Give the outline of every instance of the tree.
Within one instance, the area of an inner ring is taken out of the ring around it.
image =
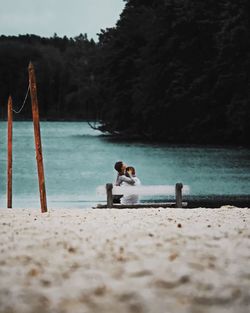
[[[149,1],[127,0],[125,8],[116,27],[104,30],[99,34],[99,56],[101,63],[97,63],[98,81],[102,95],[99,110],[102,114],[102,129],[113,133],[131,137],[136,136],[147,138],[151,140],[160,140],[172,142],[205,143],[246,143],[249,136],[249,129],[247,121],[249,117],[249,81],[246,76],[249,69],[250,52],[249,21],[249,5],[247,0],[233,1],[226,0],[220,1],[210,0],[203,2],[197,2],[189,0],[167,0]]]

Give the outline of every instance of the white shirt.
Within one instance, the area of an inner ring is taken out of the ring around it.
[[[130,204],[135,204],[139,203],[139,196],[135,194],[129,194],[131,195],[126,195],[121,198],[121,204],[125,205]],[[132,185],[130,184],[125,181],[122,182],[120,186],[124,186],[133,188],[133,186],[136,186],[141,185],[140,179],[135,176],[133,176],[133,180],[136,182]]]

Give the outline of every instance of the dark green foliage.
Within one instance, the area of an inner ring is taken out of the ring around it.
[[[250,84],[249,80],[250,66],[250,10],[248,0],[211,0],[203,1],[181,0],[153,0],[149,1],[127,0],[126,6],[116,27],[102,31],[99,37],[99,49],[101,59],[98,78],[103,96],[100,103],[100,111],[103,125],[101,129],[130,137],[137,136],[155,140],[161,140],[171,142],[196,143],[221,143],[248,144],[249,131]]]
[[[0,36],[0,74],[1,90],[0,88],[1,117],[6,119],[6,107],[8,96],[11,94],[13,98],[13,104],[15,108],[20,107],[24,98],[28,85],[28,65],[31,60],[35,67],[38,89],[38,94],[40,113],[41,118],[53,120],[63,119],[67,120],[74,119],[85,119],[93,116],[93,108],[88,104],[93,102],[92,70],[93,68],[92,60],[95,56],[96,46],[95,42],[87,39],[86,35],[80,35],[74,39],[60,38],[55,34],[53,38],[43,38],[33,35],[28,35],[16,37]],[[15,115],[15,119],[27,119],[31,118],[31,107],[29,102],[20,115]]]
[[[126,5],[115,27],[100,31],[98,44],[82,35],[72,39],[55,37],[47,39],[32,35],[13,37],[0,37],[0,90],[1,116],[6,117],[6,106],[8,95],[12,94],[15,103],[21,103],[25,94],[28,82],[27,67],[30,60],[34,63],[37,75],[39,103],[42,119],[95,119],[102,122],[101,130],[131,138],[137,137],[149,140],[171,142],[211,144],[249,144],[250,130],[249,122],[250,112],[250,0],[208,0],[204,1],[184,0],[126,0]],[[26,106],[21,118],[30,118],[30,106]]]

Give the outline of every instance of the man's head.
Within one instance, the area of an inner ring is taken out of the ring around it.
[[[121,161],[117,161],[119,162],[116,162],[114,166],[115,170],[119,173],[124,173],[126,169],[127,166]]]

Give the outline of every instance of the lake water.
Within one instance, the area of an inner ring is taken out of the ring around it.
[[[190,186],[192,195],[250,195],[250,149],[240,148],[202,147],[156,144],[150,144],[111,140],[109,136],[104,136],[99,132],[92,129],[84,122],[41,122],[41,129],[48,208],[83,208],[93,206],[97,203],[104,201],[106,197],[96,194],[97,186],[114,181],[116,176],[113,166],[117,160],[123,160],[129,165],[135,166],[137,173],[143,184],[173,184],[181,182]],[[13,208],[30,207],[39,208],[40,205],[34,143],[33,126],[32,122],[14,122],[13,137]],[[6,207],[6,173],[7,153],[6,149],[7,123],[0,121],[0,208]]]

